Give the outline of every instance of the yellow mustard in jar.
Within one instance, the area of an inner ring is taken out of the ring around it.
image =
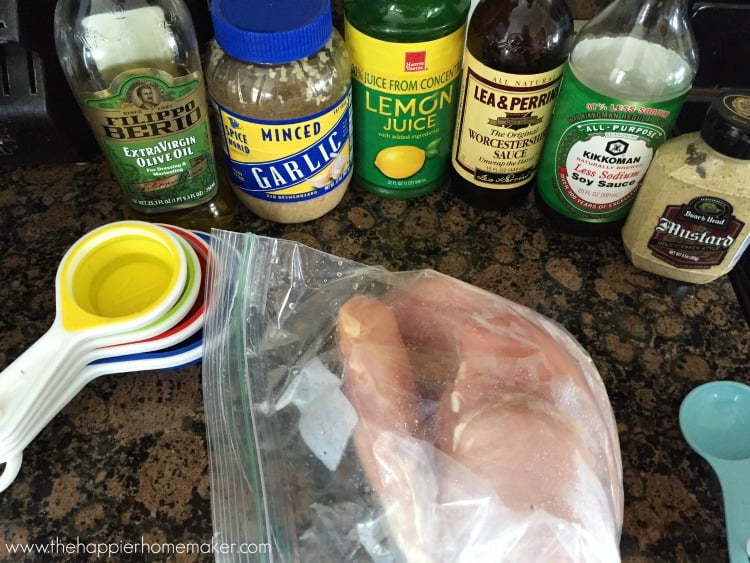
[[[710,105],[700,131],[681,135],[666,142],[658,148],[622,230],[623,243],[628,257],[637,268],[665,277],[685,282],[700,284],[710,282],[729,272],[742,255],[750,239],[750,106],[750,92],[726,92]]]
[[[206,66],[206,78],[222,140],[231,183],[240,201],[261,218],[282,223],[299,223],[319,218],[339,204],[347,189],[352,171],[350,59],[343,39],[332,24],[330,0],[278,0],[272,3],[253,0],[213,0],[210,7],[215,36],[209,47]]]

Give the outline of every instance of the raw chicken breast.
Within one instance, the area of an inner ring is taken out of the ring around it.
[[[352,437],[360,462],[384,509],[392,536],[406,561],[617,561],[622,517],[621,463],[614,419],[603,385],[588,356],[567,333],[537,313],[449,277],[431,271],[404,289],[394,291],[381,301],[361,296],[353,298],[340,309],[338,328],[339,348],[344,365],[344,391],[360,417]]]
[[[339,347],[347,365],[345,387],[348,397],[358,414],[360,421],[354,432],[364,436],[355,439],[355,443],[372,442],[378,433],[387,430],[413,435],[417,432],[417,414],[419,410],[419,400],[412,377],[408,356],[392,313],[378,301],[363,297],[354,297],[341,308],[338,316]],[[359,452],[360,459],[367,460],[373,455],[370,447]],[[377,483],[377,475],[373,473],[367,476],[373,483]],[[374,463],[364,461],[363,466],[367,471]]]
[[[605,388],[590,358],[572,337],[559,326],[531,310],[450,277],[428,271],[403,290],[394,291],[388,300],[394,312],[401,335],[407,346],[441,359],[442,363],[452,370],[450,374],[440,373],[437,378],[454,386],[453,401],[465,402],[477,399],[492,401],[509,393],[523,393],[545,399],[577,424],[577,429],[597,463],[598,475],[602,483],[610,486],[611,511],[617,516],[617,528],[621,529],[624,500],[621,482],[622,469],[616,425]],[[442,417],[450,417],[449,410],[441,409]]]

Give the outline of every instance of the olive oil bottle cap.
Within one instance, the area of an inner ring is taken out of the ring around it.
[[[750,160],[750,91],[733,91],[724,93],[712,103],[704,119],[701,130],[701,136],[707,144],[717,151],[729,157],[746,160]]]
[[[333,30],[330,0],[275,0],[271,2],[264,0],[212,0],[210,8],[215,37],[222,50],[231,56],[244,61],[261,64],[284,64],[312,55],[321,49],[330,38]]]

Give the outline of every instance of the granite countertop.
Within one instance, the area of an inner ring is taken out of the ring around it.
[[[381,200],[352,186],[338,209],[309,224],[282,226],[259,221],[242,207],[236,230],[292,239],[356,261],[397,270],[432,268],[467,281],[538,310],[563,324],[592,355],[608,390],[618,424],[623,457],[626,504],[621,549],[624,562],[726,561],[721,492],[711,468],[684,443],[677,423],[680,401],[693,387],[712,379],[734,379],[750,384],[750,333],[728,278],[702,286],[683,285],[636,270],[628,263],[618,238],[590,239],[555,232],[531,202],[507,212],[478,211],[444,191],[414,201]],[[9,544],[57,549],[51,561],[96,560],[80,551],[101,544],[210,542],[212,538],[208,468],[199,366],[166,372],[144,372],[102,377],[86,386],[25,450],[23,466],[14,484],[0,495],[0,560],[25,560],[8,551]],[[0,168],[0,281],[0,366],[6,366],[43,334],[54,318],[54,273],[65,250],[89,229],[121,218],[119,191],[105,163]],[[210,555],[144,558],[142,554],[131,560],[211,560]],[[64,544],[78,544],[79,555],[63,555]],[[39,554],[24,556],[27,561],[41,560]]]

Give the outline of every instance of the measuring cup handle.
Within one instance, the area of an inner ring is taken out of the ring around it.
[[[54,393],[49,393],[34,405],[33,412],[29,412],[20,425],[15,435],[4,443],[0,442],[0,453],[4,447],[9,450],[20,448],[25,449],[44,429],[50,422],[83,388],[91,379],[86,377],[84,367],[81,362],[70,362],[65,365],[65,370],[73,370],[81,375],[68,378],[64,386],[55,388]]]
[[[719,477],[723,493],[729,559],[731,563],[747,563],[748,557],[746,549],[748,540],[750,536],[750,491],[747,485],[750,478],[750,460],[728,462],[724,460],[712,463]]]
[[[55,324],[20,356],[0,373],[0,445],[16,430],[19,423],[27,413],[28,409],[45,390],[51,379],[59,375],[58,371],[70,350],[73,340],[60,326]]]
[[[0,460],[0,463],[5,463],[4,471],[0,475],[0,492],[4,491],[14,481],[20,470],[22,462],[22,452],[17,453],[9,456],[4,460]]]

